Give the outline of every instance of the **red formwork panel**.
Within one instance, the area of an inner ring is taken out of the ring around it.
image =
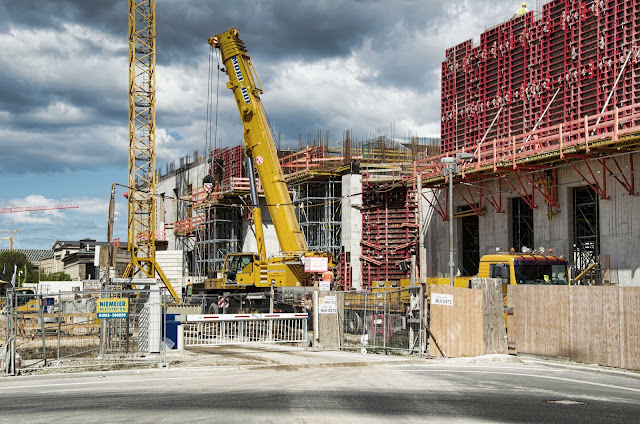
[[[401,261],[410,264],[412,254],[416,253],[417,239],[417,204],[415,198],[415,191],[405,187],[396,187],[382,190],[379,185],[363,184],[363,205],[367,205],[362,209],[362,251],[361,255],[362,265],[362,281],[363,287],[370,287],[373,281],[397,281],[403,278],[408,278],[408,272],[403,270],[400,266]]]
[[[238,145],[239,146],[232,147],[218,148],[210,152],[211,159],[210,166],[210,174],[220,178],[219,179],[220,183],[224,185],[233,179],[242,177],[243,167],[243,151],[242,146]]]
[[[485,135],[487,140],[506,137],[531,130],[538,124],[538,128],[546,128],[600,113],[605,107],[609,110],[638,102],[640,95],[640,0],[597,1],[555,0],[545,4],[541,16],[536,16],[531,12],[500,24],[480,34],[480,44],[474,47],[469,40],[448,50],[442,73],[442,106],[441,133],[443,153],[459,149],[473,150]],[[623,66],[629,52],[633,53],[623,71]],[[614,83],[619,75],[620,79],[614,91]],[[490,124],[497,115],[496,123]]]

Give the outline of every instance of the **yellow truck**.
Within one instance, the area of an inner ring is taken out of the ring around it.
[[[508,284],[543,284],[566,285],[570,284],[570,277],[568,265],[568,261],[564,258],[551,255],[546,255],[540,252],[522,253],[500,253],[485,255],[481,258],[478,273],[478,277],[483,278],[501,278],[505,286]]]
[[[18,312],[25,312],[38,311],[40,307],[39,299],[35,295],[35,290],[32,288],[15,288],[14,291],[17,303],[15,310]],[[0,280],[0,309],[4,309],[6,306],[6,295],[7,291],[10,287],[10,284]]]
[[[509,284],[544,284],[565,285],[570,284],[568,261],[564,258],[538,252],[523,253],[507,252],[500,252],[493,254],[481,256],[477,278],[498,278],[502,280],[502,289],[505,305],[507,300],[507,288]],[[368,294],[377,294],[385,297],[389,301],[388,312],[396,313],[406,311],[411,308],[411,294],[406,290],[410,285],[410,280],[405,279],[395,282],[386,281],[373,282]],[[345,331],[353,333],[360,331],[360,324],[364,322],[365,308],[371,308],[371,300],[366,306],[364,294],[359,293],[349,294],[349,304],[345,304],[345,309],[349,309],[349,315],[345,321]],[[425,293],[429,293],[429,287],[436,285],[450,285],[450,279],[446,277],[429,277],[426,281],[427,288]],[[454,287],[470,287],[472,276],[454,277]]]

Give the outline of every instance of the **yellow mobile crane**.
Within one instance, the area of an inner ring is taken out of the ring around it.
[[[193,284],[193,291],[209,294],[251,293],[254,307],[262,308],[266,305],[259,300],[266,300],[268,292],[272,290],[282,295],[282,301],[275,308],[282,310],[290,310],[313,283],[311,277],[315,271],[320,272],[324,269],[309,269],[309,262],[319,262],[327,267],[333,267],[331,255],[327,253],[309,251],[304,236],[297,219],[260,97],[263,92],[247,51],[237,29],[232,28],[225,32],[210,38],[207,43],[220,50],[222,62],[229,77],[227,87],[233,91],[244,129],[244,145],[247,156],[253,206],[253,219],[258,249],[258,253],[235,253],[226,255],[221,277],[206,279],[203,284]],[[269,212],[272,218],[281,251],[279,255],[267,258],[262,227],[262,220],[255,182],[254,166],[260,179]]]

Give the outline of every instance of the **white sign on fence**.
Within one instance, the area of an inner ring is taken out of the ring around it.
[[[324,298],[320,297],[320,301],[318,310],[319,314],[326,314],[337,313],[337,305],[336,296],[324,296]]]
[[[433,293],[431,296],[431,304],[434,305],[440,305],[453,306],[453,295],[447,294],[441,294]]]

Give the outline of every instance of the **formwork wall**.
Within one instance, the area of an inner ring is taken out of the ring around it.
[[[363,185],[362,205],[362,251],[361,255],[362,263],[362,287],[370,287],[373,281],[397,281],[403,278],[408,278],[411,264],[411,256],[416,253],[418,230],[416,192],[404,186],[394,187],[386,187],[376,184],[367,183]],[[402,265],[403,261],[406,268]]]
[[[242,147],[239,145],[234,147],[218,148],[214,150],[210,151],[209,173],[217,179],[223,185],[228,184],[233,178],[242,178],[242,170],[243,154]]]
[[[471,39],[446,50],[446,60],[442,63],[441,122],[442,151],[446,153],[459,149],[473,151],[486,134],[487,139],[507,137],[532,130],[537,125],[543,128],[597,114],[607,105],[607,110],[640,102],[640,0],[598,1],[555,0],[544,5],[542,13],[537,15],[531,12],[498,25],[481,34],[479,45],[474,46]],[[614,90],[614,83],[620,74],[620,79]],[[614,91],[608,104],[606,98]]]

